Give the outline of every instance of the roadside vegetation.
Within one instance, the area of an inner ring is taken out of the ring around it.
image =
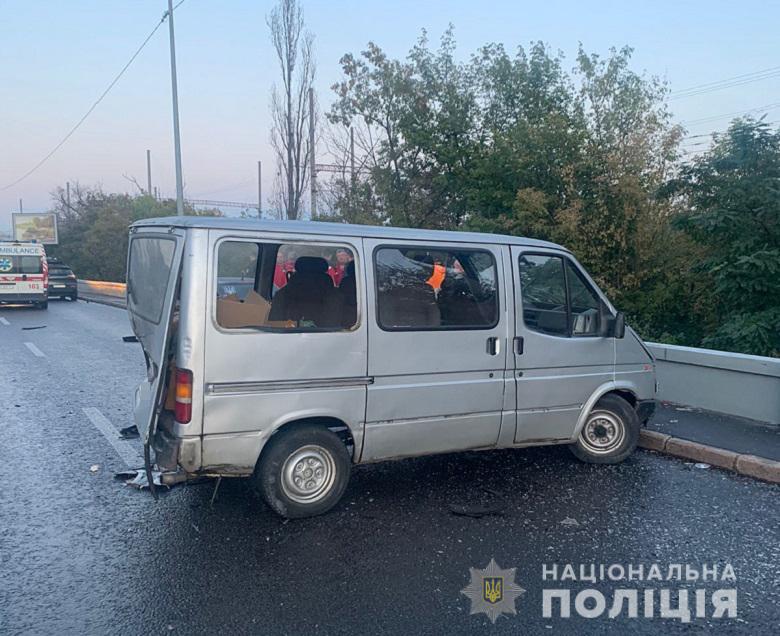
[[[343,78],[333,86],[337,99],[328,113],[333,147],[341,148],[341,174],[329,186],[329,217],[345,221],[441,229],[489,231],[551,240],[569,247],[644,338],[669,343],[776,356],[780,353],[780,134],[761,121],[741,118],[714,139],[710,150],[693,157],[680,148],[686,131],[673,123],[667,103],[668,89],[662,82],[631,70],[631,49],[612,50],[605,59],[581,49],[570,73],[565,59],[540,43],[510,53],[502,45],[490,44],[460,63],[451,30],[434,50],[423,36],[404,60],[393,60],[372,43],[360,55],[348,54],[341,59]],[[350,127],[358,150],[359,163],[353,172],[346,151]]]
[[[452,29],[433,48],[424,34],[404,59],[392,59],[373,42],[360,54],[347,54],[341,59],[342,77],[334,86],[326,130],[318,135],[331,163],[330,180],[319,184],[318,220],[441,229],[485,231],[547,239],[569,247],[645,339],[771,356],[780,356],[780,132],[759,119],[736,119],[724,133],[713,135],[710,150],[694,155],[683,149],[686,131],[672,121],[666,84],[631,69],[631,48],[614,49],[604,58],[581,49],[573,63],[539,42],[510,52],[499,44],[487,44],[468,58],[458,54]],[[76,188],[69,208],[61,188],[54,193],[54,208],[60,218],[60,245],[51,251],[72,266],[81,278],[124,280],[128,224],[142,218],[175,214],[175,201],[106,193],[99,188]],[[276,185],[277,217],[298,218],[307,176],[303,164],[291,198],[284,180]],[[296,84],[295,114],[302,130],[307,116],[304,97],[312,74],[305,67],[303,85]],[[313,38],[303,31],[302,13],[294,16],[303,59],[311,60]],[[274,125],[288,120],[282,99],[274,100]],[[285,175],[298,173],[290,153],[279,153]],[[287,86],[298,71],[283,65]],[[188,206],[187,214],[221,214],[220,210],[197,211]],[[279,144],[290,138],[274,130],[273,137]],[[300,162],[309,161],[302,136]]]
[[[77,184],[71,188],[69,200],[64,189],[59,187],[54,193],[52,210],[58,214],[59,245],[47,247],[47,254],[58,257],[70,266],[79,278],[86,279],[120,282],[125,282],[128,241],[128,226],[136,221],[148,218],[177,215],[175,199],[158,200],[145,194],[137,195],[106,193],[99,187],[84,187]],[[185,213],[189,215],[218,216],[222,214],[219,210],[197,210],[186,204]]]

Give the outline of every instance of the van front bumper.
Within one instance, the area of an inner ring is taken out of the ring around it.
[[[656,411],[657,402],[654,398],[649,400],[638,400],[636,407],[636,413],[641,424],[644,425],[649,421]]]

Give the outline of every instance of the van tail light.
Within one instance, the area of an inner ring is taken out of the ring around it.
[[[177,423],[186,424],[191,421],[192,413],[193,375],[190,370],[184,369],[176,369],[175,378],[175,419]]]

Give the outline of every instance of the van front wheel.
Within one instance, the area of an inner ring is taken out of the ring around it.
[[[621,462],[629,456],[638,444],[640,425],[636,412],[627,401],[616,395],[609,394],[601,398],[591,411],[575,443],[569,447],[573,454],[582,461],[592,463],[613,464]]]
[[[323,514],[332,508],[341,498],[349,481],[351,462],[346,447],[338,436],[328,429],[314,425],[306,425],[277,433],[269,442],[262,454],[253,477],[256,486],[268,505],[281,516],[288,518],[301,518]]]

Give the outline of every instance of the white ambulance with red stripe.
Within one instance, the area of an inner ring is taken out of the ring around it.
[[[48,305],[48,266],[45,250],[42,244],[27,242],[0,242],[0,304],[14,304],[27,303],[32,304],[41,309],[46,309]]]

